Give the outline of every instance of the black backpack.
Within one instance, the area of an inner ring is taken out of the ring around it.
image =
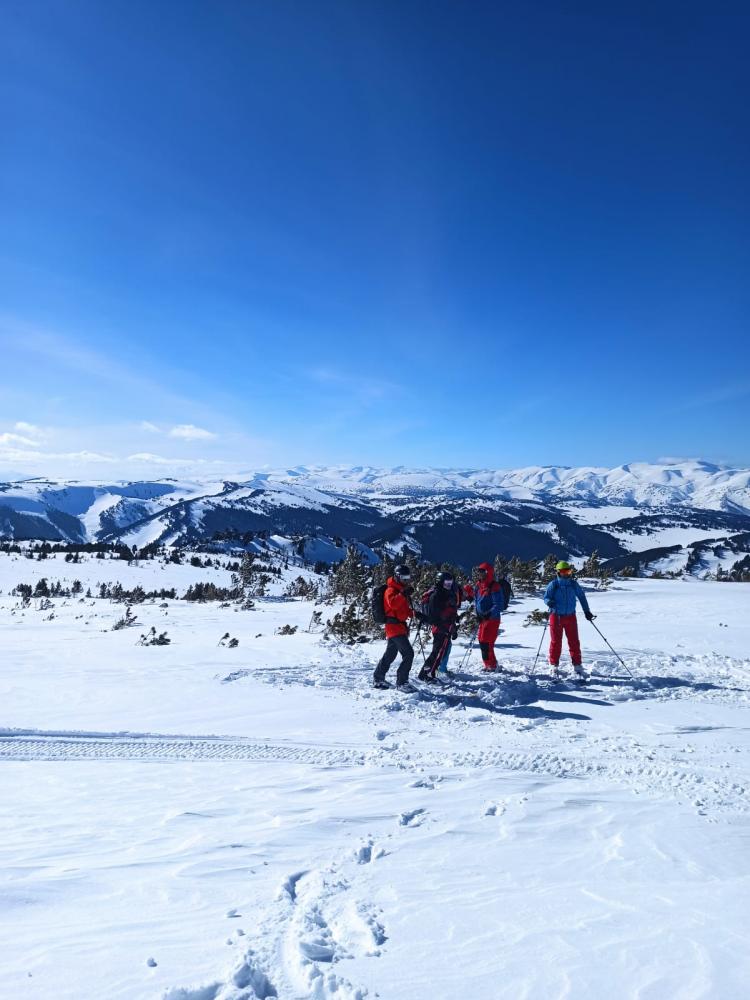
[[[507,579],[503,578],[499,581],[504,600],[504,611],[508,607],[513,594],[512,588],[510,583]]]
[[[373,621],[377,624],[382,625],[386,624],[387,618],[384,607],[384,595],[387,588],[387,584],[383,584],[373,589],[371,597],[371,610]]]

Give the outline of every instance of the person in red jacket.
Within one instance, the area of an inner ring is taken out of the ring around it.
[[[483,562],[476,569],[478,580],[475,592],[475,608],[479,624],[477,636],[482,654],[485,671],[494,672],[497,668],[494,646],[500,629],[501,612],[505,610],[506,602],[504,591],[500,583],[494,579],[494,568],[489,562]]]
[[[397,670],[396,683],[397,691],[411,692],[415,690],[409,682],[409,675],[415,653],[409,639],[409,621],[414,615],[410,598],[414,588],[410,587],[411,573],[408,566],[402,564],[395,567],[394,575],[388,579],[383,601],[386,619],[385,632],[387,639],[386,649],[373,674],[373,687],[378,688],[387,688],[391,686],[385,679],[387,671],[397,655],[401,654],[401,661]]]

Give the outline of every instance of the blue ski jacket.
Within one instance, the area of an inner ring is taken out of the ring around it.
[[[579,601],[585,613],[590,615],[590,610],[587,599],[583,590],[577,581],[571,578],[566,578],[558,576],[549,583],[545,591],[544,600],[551,612],[561,615],[575,614],[576,608],[576,599]]]
[[[479,568],[486,570],[486,579],[478,584],[475,595],[475,610],[480,620],[484,619],[501,620],[501,613],[506,609],[505,597],[501,585],[494,578],[494,569],[490,563],[482,563]]]

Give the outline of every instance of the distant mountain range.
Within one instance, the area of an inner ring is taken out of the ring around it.
[[[156,481],[101,483],[37,479],[0,483],[0,537],[14,540],[43,539],[66,542],[117,541],[141,547],[152,542],[199,544],[217,540],[245,544],[262,531],[280,545],[295,543],[308,558],[341,559],[347,542],[357,542],[369,550],[410,550],[434,561],[445,559],[467,566],[498,553],[539,560],[549,553],[582,558],[595,550],[615,568],[630,565],[644,571],[685,571],[700,575],[750,565],[750,472],[697,461],[671,464],[630,464],[611,469],[593,468],[533,467],[516,470],[379,469],[367,467],[311,467],[244,473],[234,481],[160,480]]]

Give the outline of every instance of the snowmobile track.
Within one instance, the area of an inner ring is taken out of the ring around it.
[[[0,735],[0,760],[32,761],[115,760],[140,761],[239,761],[297,762],[323,766],[362,765],[365,761],[364,751],[340,747],[326,747],[298,744],[277,744],[259,740],[202,737],[138,736],[123,734],[32,734],[20,733],[15,735]]]

